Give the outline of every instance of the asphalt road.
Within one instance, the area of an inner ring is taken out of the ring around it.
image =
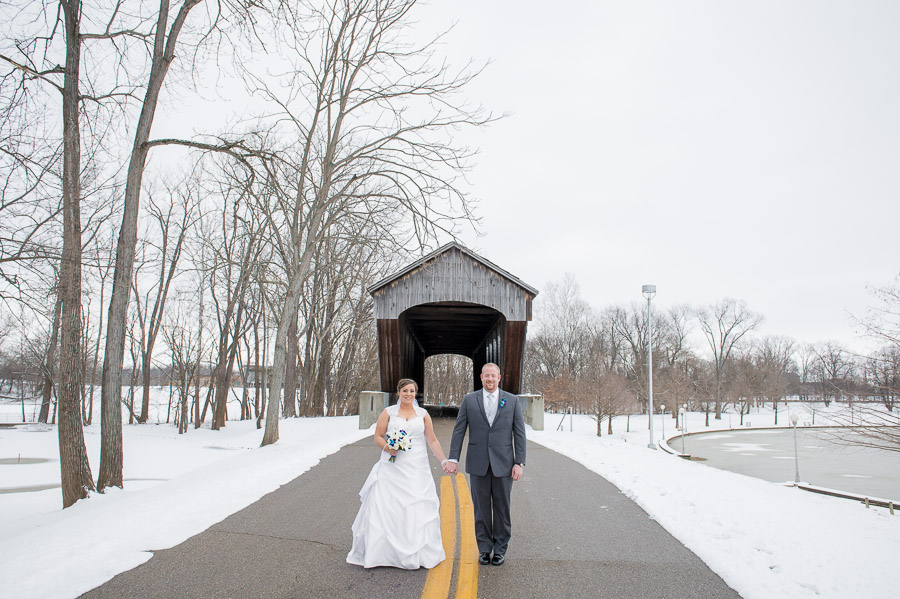
[[[344,562],[351,543],[350,526],[359,507],[358,492],[379,452],[369,437],[327,458],[299,478],[180,545],[156,552],[150,561],[83,595],[88,598],[351,598],[388,597],[400,599],[421,597],[428,570],[406,571],[390,568],[364,569]],[[530,442],[525,477],[514,485],[512,501],[513,535],[504,567],[481,566],[478,572],[478,598],[648,598],[711,599],[739,597],[716,574],[610,483],[571,460]],[[436,421],[436,431],[445,449],[449,447],[452,420]],[[432,457],[432,467],[436,480],[440,477],[440,466]]]

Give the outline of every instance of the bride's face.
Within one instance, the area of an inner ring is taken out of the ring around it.
[[[416,396],[416,388],[414,384],[409,384],[399,389],[399,394],[400,400],[404,403],[412,403]]]

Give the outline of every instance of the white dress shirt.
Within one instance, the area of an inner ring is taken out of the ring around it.
[[[483,396],[485,412],[490,425],[492,425],[497,414],[498,400],[498,392],[496,389],[493,393],[489,393],[485,390],[483,390]]]

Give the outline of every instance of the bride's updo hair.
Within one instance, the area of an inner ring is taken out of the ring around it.
[[[417,393],[418,391],[418,386],[416,382],[412,379],[404,378],[399,380],[397,388],[398,393],[403,388],[411,384],[415,387]]]

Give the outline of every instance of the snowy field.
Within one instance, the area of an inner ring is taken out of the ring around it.
[[[250,422],[231,422],[218,433],[204,428],[179,435],[171,425],[124,426],[126,488],[96,495],[61,511],[56,428],[31,424],[0,432],[0,597],[28,598],[73,597],[151,558],[151,550],[171,547],[209,527],[308,470],[326,456],[373,432],[357,430],[357,417],[282,420],[279,444],[260,449],[261,432]],[[611,481],[710,566],[746,599],[850,598],[894,598],[900,585],[900,571],[894,566],[900,551],[900,514],[892,517],[887,511],[714,469],[647,448],[646,418],[632,417],[630,434],[624,418],[616,419],[613,436],[596,437],[596,422],[584,415],[566,419],[561,433],[556,431],[561,415],[545,414],[545,431],[528,431],[529,439],[568,456]],[[84,429],[89,455],[95,474],[99,463],[99,425]],[[753,426],[772,426],[772,412],[760,408],[752,413]],[[688,431],[705,430],[703,414],[689,414]],[[8,489],[44,486],[49,489],[10,493]],[[788,411],[781,408],[778,421],[786,423]],[[666,433],[673,434],[672,420],[667,420]],[[727,415],[718,427],[728,428]]]
[[[649,442],[646,417],[630,419],[632,432],[623,434],[625,421],[614,422],[614,436],[596,438],[596,422],[587,416],[574,416],[574,431],[569,433],[569,417],[564,420],[563,432],[555,432],[562,416],[546,414],[544,431],[528,431],[529,439],[569,457],[612,482],[697,555],[745,599],[885,599],[897,597],[900,580],[896,559],[900,552],[900,512],[892,517],[886,509],[866,507],[853,501],[828,497],[710,467],[646,448]],[[706,429],[703,413],[688,414],[688,432],[728,427],[728,417]],[[753,410],[752,421],[755,427],[772,426],[775,420],[770,410]],[[787,421],[788,410],[779,407],[779,424]],[[667,435],[672,437],[671,419],[666,422]],[[824,415],[817,414],[817,424],[824,423]],[[657,416],[654,427],[659,435],[660,421]]]

